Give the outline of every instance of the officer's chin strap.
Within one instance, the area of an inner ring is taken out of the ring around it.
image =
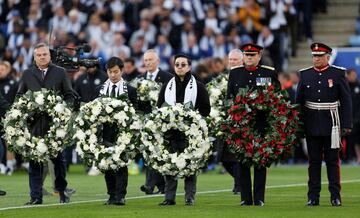
[[[330,103],[321,103],[306,101],[305,103],[305,107],[315,110],[330,110],[330,113],[332,118],[332,122],[331,141],[331,147],[332,149],[336,149],[340,148],[341,142],[340,120],[339,115],[339,110],[340,102],[338,101]]]

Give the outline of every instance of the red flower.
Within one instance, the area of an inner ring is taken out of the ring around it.
[[[241,96],[239,95],[237,95],[235,99],[235,103],[240,103],[241,99]]]
[[[238,131],[238,129],[234,127],[232,127],[230,131],[232,134],[239,132]]]

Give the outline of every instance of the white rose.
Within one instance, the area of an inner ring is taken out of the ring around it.
[[[81,142],[82,141],[85,139],[85,133],[81,130],[77,130],[77,131],[74,136],[74,138],[78,138]]]
[[[54,110],[58,113],[63,113],[63,112],[65,108],[63,104],[57,104],[54,108]]]
[[[101,106],[97,105],[95,105],[91,110],[92,114],[92,118],[94,115],[94,117],[98,116],[101,112]]]
[[[180,169],[178,170],[182,170],[186,165],[186,163],[185,159],[181,158],[178,158],[175,164],[176,164],[176,166]]]
[[[44,154],[47,150],[48,152],[48,149],[44,142],[42,140],[38,142],[36,149],[42,154]]]
[[[56,132],[56,137],[59,138],[64,138],[66,135],[66,131],[63,129],[57,129]]]
[[[105,107],[105,111],[109,114],[113,112],[113,108],[108,105]]]
[[[13,118],[16,118],[22,115],[21,111],[17,109],[13,109],[11,112],[10,116]]]
[[[40,105],[43,105],[44,103],[44,95],[41,93],[39,94],[35,97],[35,102]]]
[[[91,134],[89,138],[89,141],[87,141],[91,144],[95,144],[97,141],[97,136],[95,134]]]
[[[27,140],[23,137],[21,137],[17,139],[16,144],[16,145],[20,147],[25,145],[26,141]]]

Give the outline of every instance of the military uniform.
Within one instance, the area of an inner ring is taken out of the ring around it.
[[[277,74],[273,68],[267,66],[260,65],[252,67],[247,67],[243,66],[230,70],[227,94],[227,99],[234,99],[238,93],[240,88],[244,88],[248,87],[251,89],[260,88],[267,84],[273,84],[279,91],[280,87],[280,84],[277,78]],[[255,205],[263,205],[265,194],[266,172],[266,167],[254,167],[254,186],[253,191],[254,196],[252,195],[250,166],[240,163],[240,185],[242,205],[251,205],[255,202]],[[263,135],[265,133],[265,129],[267,125],[266,118],[266,113],[258,110],[254,128]],[[252,44],[244,44],[241,49],[244,52],[259,53],[262,47]]]
[[[302,119],[304,123],[309,159],[309,165],[308,172],[309,176],[308,187],[308,206],[319,205],[319,201],[321,186],[321,166],[323,157],[326,163],[329,185],[329,190],[331,194],[331,202],[333,206],[341,206],[339,164],[340,133],[337,128],[348,129],[352,129],[352,113],[351,98],[349,86],[345,76],[345,69],[340,67],[327,65],[319,69],[314,67],[310,67],[306,69],[300,70],[300,81],[298,87],[296,100],[301,106],[303,113]],[[311,47],[313,55],[323,55],[331,52],[331,48],[321,43],[314,43]]]

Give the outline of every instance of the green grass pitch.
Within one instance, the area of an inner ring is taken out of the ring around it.
[[[240,196],[232,194],[232,178],[227,174],[222,175],[215,172],[198,175],[196,202],[194,207],[184,206],[183,185],[183,180],[179,181],[177,201],[177,205],[164,207],[157,206],[159,202],[163,201],[163,196],[145,195],[139,190],[140,185],[144,183],[144,175],[129,176],[129,182],[126,206],[107,206],[103,205],[107,197],[104,179],[102,175],[93,177],[86,175],[82,166],[72,166],[67,177],[70,187],[76,189],[77,193],[71,197],[71,204],[63,205],[57,204],[59,200],[57,196],[44,196],[44,205],[31,207],[23,207],[24,203],[29,200],[28,175],[23,172],[16,173],[12,176],[0,176],[0,188],[7,190],[7,195],[0,198],[0,217],[19,218],[62,218],[125,217],[165,217],[169,218],[204,217],[238,217],[251,218],[255,217],[264,218],[296,218],[318,218],[322,217],[331,218],[360,218],[360,166],[342,166],[341,171],[343,207],[330,207],[330,196],[327,187],[326,167],[322,168],[322,179],[323,183],[319,207],[305,207],[307,188],[307,166],[279,166],[269,168],[267,176],[267,187],[264,207],[248,206],[250,207],[240,207]],[[49,177],[46,182],[46,188],[51,191]]]

